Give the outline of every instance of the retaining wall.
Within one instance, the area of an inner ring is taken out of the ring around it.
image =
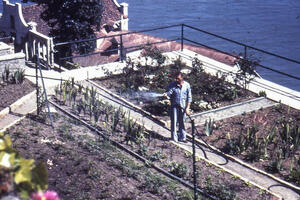
[[[25,66],[25,54],[21,52],[19,53],[12,54],[1,56],[0,57],[0,74],[4,71],[5,67],[5,66],[9,66],[10,71],[13,71],[19,68],[24,68]]]

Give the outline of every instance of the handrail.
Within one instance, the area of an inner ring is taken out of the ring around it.
[[[59,43],[55,44],[55,47],[66,45],[74,44],[82,42],[94,41],[100,39],[110,38],[115,37],[120,37],[120,41],[122,44],[120,44],[120,48],[116,49],[112,49],[99,52],[94,52],[86,54],[80,55],[71,56],[62,58],[59,58],[59,60],[64,60],[77,57],[82,57],[102,53],[115,51],[120,49],[120,59],[123,60],[123,49],[137,48],[141,47],[146,44],[141,44],[134,46],[128,47],[124,47],[122,40],[122,36],[153,31],[172,28],[175,27],[181,27],[181,34],[179,38],[158,42],[148,43],[149,45],[154,44],[167,42],[172,41],[181,40],[181,49],[183,49],[183,41],[187,41],[192,43],[198,45],[211,49],[224,54],[240,59],[246,58],[247,48],[269,55],[291,62],[298,64],[300,64],[300,61],[283,56],[270,52],[236,41],[216,34],[185,24],[174,24],[176,25],[171,25],[142,30],[140,31],[134,31],[123,33],[106,36],[95,38],[78,40]],[[244,47],[244,57],[240,57],[240,56],[229,53],[216,48],[214,48],[190,39],[184,33],[184,27],[186,27],[215,37]],[[300,81],[300,77],[283,72],[257,63],[257,66],[266,69],[280,74]]]
[[[116,34],[107,36],[98,37],[89,39],[77,40],[65,42],[63,42],[55,44],[55,46],[59,46],[71,44],[76,43],[92,41],[100,39],[110,38],[112,37],[128,35],[138,33],[148,32],[158,30],[171,28],[176,27],[182,26],[177,24],[178,25],[172,25],[160,27],[150,29],[146,29],[139,31],[132,31],[125,33]]]
[[[260,52],[277,57],[278,57],[285,60],[299,64],[300,64],[300,61],[299,61],[289,58],[264,50],[248,45],[231,39],[226,38],[222,36],[216,35],[218,34],[211,33],[207,31],[194,27],[189,25],[183,24],[183,26],[199,31],[209,35],[211,35],[218,38],[234,43],[248,48],[253,49]]]
[[[72,59],[70,58],[85,57],[90,55],[94,55],[103,53],[114,52],[120,50],[119,48],[113,48],[115,49],[111,49],[102,51],[92,52],[90,53],[77,55],[71,56],[60,58],[58,59],[62,61],[63,60]],[[127,50],[125,49],[141,48],[146,45],[160,44],[163,43],[175,41],[179,40],[181,38],[174,38],[174,39],[159,41],[160,42],[146,43],[142,44],[133,46],[125,47],[123,45],[123,48],[121,48]]]

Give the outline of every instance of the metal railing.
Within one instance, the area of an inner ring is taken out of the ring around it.
[[[147,45],[152,45],[164,43],[169,42],[179,42],[182,51],[184,48],[185,42],[188,42],[194,45],[201,46],[230,56],[239,59],[247,59],[249,50],[253,50],[262,54],[270,56],[299,65],[300,65],[300,61],[260,49],[237,41],[215,34],[189,25],[183,24],[177,24],[173,25],[160,27],[138,31],[134,31],[125,33],[117,34],[90,39],[86,39],[73,41],[64,42],[55,44],[55,48],[63,46],[76,44],[84,42],[95,41],[101,39],[120,37],[119,38],[118,48],[107,50],[100,51],[84,54],[63,57],[59,56],[58,60],[60,62],[64,60],[69,60],[73,58],[105,53],[114,52],[119,51],[119,60],[123,61],[125,57],[123,53],[130,49],[140,49]],[[160,31],[174,28],[178,28],[179,30],[178,37],[170,39],[165,39],[161,37],[162,41],[149,43],[149,42],[133,46],[126,47],[123,42],[124,36],[129,35],[141,33],[146,33],[160,30]],[[243,49],[242,56],[231,53],[227,51],[224,51],[214,47],[206,45],[198,41],[191,39],[187,33],[189,29],[197,32],[217,38],[233,44],[241,46]],[[293,79],[300,80],[300,77],[292,74],[287,73],[259,63],[257,63],[257,66],[262,68],[282,75]]]

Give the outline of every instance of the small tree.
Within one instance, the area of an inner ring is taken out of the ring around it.
[[[243,58],[236,60],[235,63],[239,68],[238,72],[236,74],[235,81],[237,84],[241,84],[246,91],[247,87],[248,83],[256,77],[258,76],[257,72],[255,71],[256,67],[257,66],[259,61],[256,59],[244,59]]]
[[[91,39],[96,38],[94,31],[95,29],[99,29],[101,20],[102,12],[102,5],[101,0],[88,0],[90,1],[76,0],[30,0],[35,2],[44,7],[44,10],[41,14],[41,18],[48,23],[51,28],[50,32],[50,36],[53,36],[55,42],[62,42],[78,40],[85,39]],[[94,41],[83,42],[75,44],[71,46],[65,46],[59,49],[60,51],[64,52],[64,56],[70,55],[73,52],[85,53],[93,51],[96,46],[96,42]],[[23,2],[27,2],[29,0],[23,0]]]

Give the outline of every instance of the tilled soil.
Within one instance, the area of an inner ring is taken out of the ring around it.
[[[180,199],[186,199],[192,192],[186,188],[160,175],[132,157],[120,151],[107,142],[97,136],[79,123],[61,114],[54,115],[54,130],[41,118],[31,115],[7,131],[12,139],[14,147],[26,158],[33,158],[37,161],[41,161],[47,165],[49,176],[49,189],[57,191],[61,199],[80,199],[85,200],[89,199],[93,200],[98,199]]]
[[[192,157],[190,153],[186,152],[172,144],[164,138],[160,138],[157,134],[144,132],[134,136],[125,131],[127,125],[121,122],[117,126],[116,130],[113,131],[109,128],[110,124],[105,119],[105,115],[102,115],[97,124],[98,128],[113,140],[117,141],[127,148],[147,158],[151,162],[162,168],[166,169],[170,172],[179,176],[192,183]],[[200,160],[196,163],[197,167],[198,176],[197,180],[199,187],[222,199],[274,199],[273,196],[263,191],[244,182],[230,174],[225,172],[222,170],[206,163],[206,162]],[[89,121],[90,115],[81,113],[80,117],[86,121]],[[77,112],[64,105],[62,109],[75,113]],[[155,188],[154,188],[150,189],[155,191]],[[158,199],[164,199],[163,197]]]
[[[285,120],[289,122],[290,129],[297,127],[300,128],[300,110],[294,109],[284,105],[280,104],[275,106],[263,109],[250,113],[214,122],[214,128],[212,135],[207,137],[204,133],[205,127],[201,126],[196,127],[199,133],[198,137],[226,153],[231,154],[242,160],[243,160],[260,169],[284,179],[296,185],[300,186],[299,181],[295,180],[289,176],[292,169],[299,169],[300,165],[299,159],[300,157],[300,148],[298,147],[295,152],[285,157],[278,147],[293,148],[292,144],[284,143],[279,133],[279,132],[284,130],[283,124]],[[229,144],[228,140],[237,141],[240,136],[246,136],[249,130],[255,131],[253,142],[256,136],[258,141],[260,141],[262,146],[256,149],[259,149],[259,153],[252,154],[253,145],[242,152],[237,153],[237,147],[233,143]],[[264,139],[269,135],[273,129],[275,133],[274,139],[267,144],[267,153],[265,156],[265,150],[263,144]],[[279,170],[276,170],[274,164],[279,164]],[[277,163],[273,161],[278,161]]]
[[[25,79],[22,84],[8,84],[6,83],[0,84],[0,111],[13,103],[22,97],[31,92],[35,89],[34,84],[29,81],[30,80]]]

